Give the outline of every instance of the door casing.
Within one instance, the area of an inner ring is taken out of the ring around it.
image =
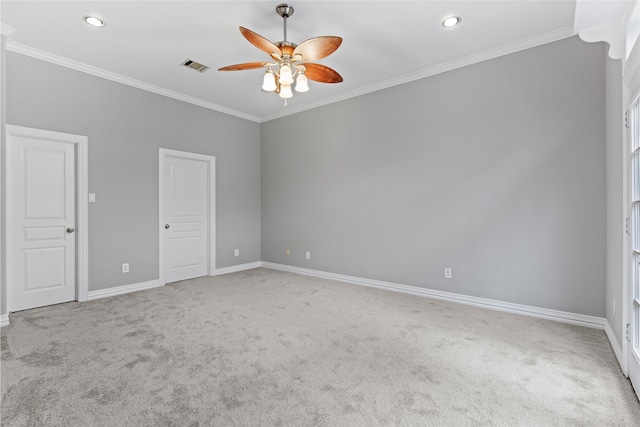
[[[160,148],[159,151],[159,221],[158,225],[159,239],[159,280],[161,285],[166,284],[166,275],[164,255],[166,248],[164,238],[164,220],[163,208],[165,201],[165,161],[167,157],[174,157],[186,159],[202,161],[208,163],[208,252],[208,275],[215,275],[216,263],[216,247],[215,194],[215,157],[213,156],[175,150]]]
[[[76,209],[76,301],[87,301],[88,297],[88,178],[88,137],[86,136],[6,124],[7,145],[15,137],[22,137],[38,139],[45,141],[53,141],[73,144],[75,151],[76,185],[75,184]],[[3,261],[6,262],[7,247],[2,250]],[[7,311],[12,312],[11,301],[7,301]],[[13,207],[7,199],[7,214]],[[3,167],[5,171],[7,166],[5,157]]]
[[[638,332],[634,317],[634,295],[635,291],[634,272],[635,265],[633,258],[630,239],[625,240],[625,248],[624,267],[626,272],[623,285],[623,314],[624,336],[622,346],[622,371],[630,379],[640,400],[640,362],[634,351],[634,342],[638,336]],[[623,78],[623,98],[624,106],[627,116],[627,129],[624,129],[625,165],[624,173],[626,188],[624,193],[625,199],[625,206],[628,218],[633,218],[631,210],[631,194],[632,188],[631,184],[633,169],[630,165],[630,155],[632,143],[632,125],[631,120],[632,104],[637,101],[640,96],[640,39],[637,39],[624,65]]]

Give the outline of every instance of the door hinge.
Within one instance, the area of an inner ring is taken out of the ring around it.
[[[629,112],[627,109],[624,114],[624,124],[626,128],[629,128]]]
[[[630,329],[630,325],[629,322],[626,326],[626,339],[629,343],[630,342],[630,338],[629,333]]]
[[[625,231],[627,235],[630,235],[630,218],[626,218],[625,221]]]

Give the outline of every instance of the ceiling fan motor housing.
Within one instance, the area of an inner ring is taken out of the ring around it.
[[[287,18],[293,15],[294,11],[294,9],[292,5],[285,3],[281,3],[283,4],[279,4],[276,8],[276,12],[282,17]]]

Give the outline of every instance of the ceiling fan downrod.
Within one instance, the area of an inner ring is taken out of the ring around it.
[[[283,40],[286,44],[287,40],[287,18],[293,15],[294,11],[294,9],[292,5],[287,3],[281,3],[283,4],[279,4],[276,8],[276,12],[283,18],[284,22],[284,40]]]

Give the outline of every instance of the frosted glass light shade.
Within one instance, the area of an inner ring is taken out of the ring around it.
[[[285,65],[280,68],[280,74],[279,83],[282,85],[291,85],[294,81],[293,82],[292,72],[291,68],[287,65]]]
[[[279,96],[282,98],[287,99],[292,97],[293,96],[290,84],[285,84],[281,85]]]
[[[309,90],[308,81],[307,77],[303,74],[301,74],[297,77],[296,82],[295,90],[298,92],[306,92]]]
[[[271,72],[267,72],[264,76],[262,88],[263,90],[268,92],[272,92],[276,90],[276,86],[275,77]]]

